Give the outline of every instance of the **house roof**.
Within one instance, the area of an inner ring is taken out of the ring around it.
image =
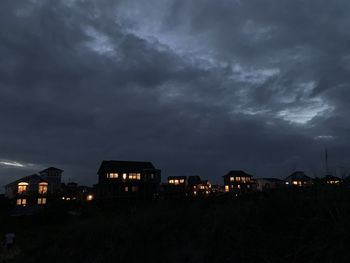
[[[322,178],[322,179],[326,181],[333,180],[340,180],[338,181],[343,180],[341,178],[336,176],[330,175],[326,175],[326,176]]]
[[[61,172],[65,171],[54,167],[50,167],[48,168],[47,168],[39,172],[40,174],[50,171],[57,171]]]
[[[168,176],[167,178],[168,180],[175,179],[185,179],[186,181],[187,177],[188,176]]]
[[[289,179],[294,180],[303,180],[307,181],[312,180],[312,178],[306,175],[304,171],[296,171],[294,172],[285,179],[287,180]]]
[[[151,162],[137,161],[127,161],[107,160],[103,160],[101,164],[99,169],[97,173],[100,174],[108,172],[111,172],[120,170],[131,171],[136,170],[134,171],[141,170],[151,170],[155,169],[155,168]]]
[[[241,170],[232,170],[230,171],[225,175],[222,177],[235,176],[251,177],[253,177],[252,175],[248,174],[245,172]]]
[[[36,174],[31,174],[33,175],[26,176],[21,178],[6,185],[5,184],[5,188],[9,187],[13,185],[15,185],[21,182],[25,182],[29,183],[29,181],[33,179],[37,179],[42,182],[48,182],[45,180],[41,178],[43,177],[40,177],[40,176]]]

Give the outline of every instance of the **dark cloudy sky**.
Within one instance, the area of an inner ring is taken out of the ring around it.
[[[65,169],[65,182],[68,178],[86,184],[96,183],[98,167],[102,159],[133,160],[150,160],[163,171],[163,176],[198,174],[220,184],[222,175],[231,169],[243,169],[257,177],[285,177],[294,169],[303,169],[310,175],[324,175],[324,147],[329,149],[331,170],[340,174],[350,171],[350,106],[350,2],[346,0],[214,0],[127,0],[123,1],[101,0],[21,1],[1,0],[0,7],[0,185],[49,166]]]

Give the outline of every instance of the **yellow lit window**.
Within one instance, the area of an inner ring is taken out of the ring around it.
[[[178,185],[179,184],[179,180],[177,179],[174,180],[175,185]]]
[[[124,190],[126,191],[124,192],[128,192],[129,191],[129,187],[127,185]]]
[[[246,178],[244,177],[242,177],[242,182],[245,183],[246,183]]]
[[[240,181],[241,179],[241,177],[236,177],[236,181]]]
[[[123,179],[125,180],[127,178],[127,174],[125,173],[123,173]]]
[[[48,190],[48,183],[44,182],[40,183],[39,184],[39,191],[38,189],[39,194],[46,194]]]
[[[183,184],[184,183],[184,179],[180,179],[180,183]]]
[[[174,184],[174,180],[170,179],[172,180],[169,180],[169,184]]]
[[[39,206],[40,205],[45,205],[46,203],[46,198],[38,198],[37,202]]]
[[[229,192],[229,185],[225,185],[225,192]]]
[[[292,181],[293,186],[294,185],[298,185],[298,181]]]
[[[94,197],[92,196],[94,195],[88,195],[86,198],[87,201],[92,201]]]
[[[237,188],[240,189],[241,189],[241,185],[237,185]]]
[[[118,178],[119,174],[118,176],[118,173],[107,173],[107,178]]]
[[[17,199],[16,204],[19,206],[26,206],[27,202],[27,199]]]
[[[234,181],[234,177],[230,177],[230,180],[231,182]]]
[[[22,194],[26,192],[29,184],[24,182],[22,182],[18,184],[18,194]]]
[[[141,174],[139,173],[137,173],[137,180],[140,180],[141,178]]]

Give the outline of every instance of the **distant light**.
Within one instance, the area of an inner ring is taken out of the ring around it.
[[[86,201],[92,201],[94,199],[93,195],[88,195],[86,199],[88,200]]]

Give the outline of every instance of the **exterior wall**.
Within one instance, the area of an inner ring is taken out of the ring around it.
[[[115,170],[104,173],[99,175],[99,183],[97,189],[98,189],[97,193],[99,198],[104,199],[109,199],[137,197],[151,197],[159,192],[159,186],[160,182],[161,174],[160,170],[155,169],[151,170],[133,170],[127,169],[129,170]],[[118,178],[109,178],[109,173],[118,174]],[[135,178],[135,179],[128,177],[136,174],[140,174],[140,179]]]
[[[248,192],[252,190],[252,181],[250,176],[246,176],[238,175],[240,176],[232,175],[227,175],[225,176],[224,177],[224,188],[225,192],[241,193]],[[243,181],[242,178],[245,178]]]

